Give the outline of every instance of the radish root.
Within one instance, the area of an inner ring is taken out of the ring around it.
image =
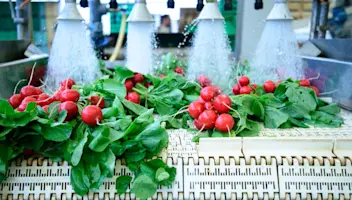
[[[29,82],[28,83],[29,86],[31,84],[34,73],[34,70],[36,66],[36,62],[35,62],[32,68]]]

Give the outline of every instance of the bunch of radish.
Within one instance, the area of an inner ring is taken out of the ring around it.
[[[308,87],[314,90],[316,94],[316,96],[318,96],[319,98],[320,93],[319,89],[316,87],[311,85],[310,80],[308,79],[302,79],[301,81],[300,79],[299,85],[303,87]]]
[[[76,90],[71,87],[75,85],[75,81],[71,79],[66,79],[61,82],[60,87],[53,95],[49,95],[43,92],[39,87],[35,87],[30,85],[25,86],[20,90],[20,94],[15,94],[8,99],[8,101],[14,109],[20,112],[24,111],[29,103],[32,102],[36,103],[36,105],[41,107],[49,115],[49,105],[55,102],[61,102],[56,105],[60,113],[63,109],[67,111],[67,115],[64,121],[69,121],[75,118],[79,113],[78,105],[77,104],[80,99],[80,93]],[[82,121],[88,125],[97,125],[102,119],[102,108],[104,108],[104,98],[97,96],[90,96],[87,101],[90,101],[91,105],[84,107],[81,115]]]
[[[257,85],[255,84],[250,84],[250,79],[246,76],[242,76],[238,79],[238,83],[236,84],[235,85],[232,90],[234,95],[245,94],[250,94],[257,89]],[[271,93],[275,92],[276,88],[276,84],[271,80],[267,80],[263,85],[263,88],[266,93]]]
[[[144,77],[143,75],[139,73],[135,73],[132,78],[126,79],[124,84],[126,88],[127,94],[125,98],[126,99],[134,103],[139,104],[140,104],[140,95],[137,93],[132,91],[135,86],[139,83],[140,84],[144,84],[144,86],[148,88],[148,87],[152,86],[152,83],[150,82],[145,81]]]
[[[212,85],[210,79],[203,75],[198,76],[198,81],[203,88],[202,88],[199,99],[196,101],[191,103],[188,108],[188,112],[190,116],[194,118],[194,124],[199,131],[215,129],[221,132],[228,132],[235,126],[235,121],[233,117],[228,113],[231,109],[232,102],[228,95],[222,94],[220,88]]]

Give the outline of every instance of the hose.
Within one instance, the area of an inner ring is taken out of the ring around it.
[[[120,27],[119,34],[114,50],[112,55],[110,56],[109,61],[112,62],[116,60],[120,50],[125,36],[126,24],[126,13],[123,13],[122,16],[121,23]]]

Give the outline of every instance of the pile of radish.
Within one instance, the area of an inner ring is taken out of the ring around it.
[[[200,93],[200,98],[196,101],[191,103],[188,108],[188,112],[191,117],[194,118],[194,124],[199,131],[206,130],[215,129],[221,132],[228,132],[234,127],[235,123],[234,119],[228,112],[230,111],[232,103],[230,98],[226,95],[221,93],[221,89],[215,86],[212,86],[209,78],[201,74],[198,78],[199,83],[203,87]]]

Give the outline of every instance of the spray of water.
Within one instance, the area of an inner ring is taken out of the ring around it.
[[[129,23],[128,29],[127,44],[127,67],[133,71],[138,72],[144,74],[150,73],[152,71],[153,57],[153,53],[152,53],[154,37],[153,35],[154,29],[153,23],[139,22]]]
[[[229,40],[225,30],[224,21],[220,20],[200,20],[195,35],[192,42],[192,47],[189,58],[188,78],[193,81],[198,75],[203,74],[211,78],[212,82],[217,85],[223,88],[228,88],[228,84],[232,73],[231,66],[232,61],[230,57],[231,51]]]
[[[58,88],[61,81],[67,78],[72,78],[77,83],[84,84],[93,82],[100,74],[99,63],[94,50],[87,30],[85,24],[79,21],[60,21],[57,28],[49,58],[48,69],[45,82],[48,89],[54,91]]]
[[[274,80],[272,81],[283,80],[289,78],[298,79],[303,77],[303,62],[299,55],[299,51],[297,42],[294,33],[291,21],[287,20],[277,20],[275,21],[267,21],[259,43],[258,43],[254,58],[251,63],[251,71],[250,76],[252,81],[258,83],[262,83],[267,80]]]

